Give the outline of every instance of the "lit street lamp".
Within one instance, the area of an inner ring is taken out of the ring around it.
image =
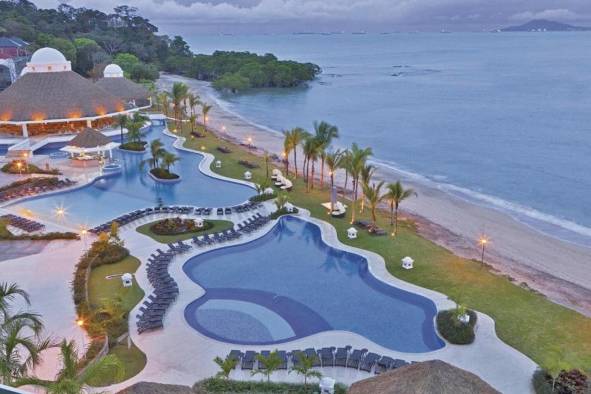
[[[481,247],[481,264],[484,264],[484,260],[485,248],[489,241],[489,239],[485,236],[481,236],[478,242]]]

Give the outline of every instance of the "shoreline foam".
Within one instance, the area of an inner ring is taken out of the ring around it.
[[[438,183],[418,174],[416,176],[429,180],[415,179],[402,171],[378,160],[373,160],[378,165],[377,178],[393,181],[401,178],[419,192],[419,197],[404,202],[403,210],[417,222],[420,234],[463,257],[480,258],[476,241],[483,232],[491,238],[491,244],[486,252],[488,262],[496,270],[511,277],[518,283],[524,282],[527,286],[545,294],[554,301],[591,317],[591,271],[587,262],[591,261],[591,249],[549,236],[515,219],[501,209],[486,206],[443,190]],[[158,84],[169,87],[174,81],[183,81],[199,93],[204,100],[214,105],[209,115],[208,126],[238,142],[244,142],[248,137],[252,137],[257,147],[270,152],[281,153],[283,139],[280,133],[250,121],[228,109],[216,96],[207,82],[171,75],[163,75]]]

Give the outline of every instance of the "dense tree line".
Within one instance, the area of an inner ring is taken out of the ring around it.
[[[110,14],[83,7],[77,8],[63,3],[55,9],[39,9],[29,0],[0,0],[0,35],[17,36],[31,43],[32,50],[45,46],[53,47],[61,51],[71,62],[75,71],[88,77],[99,78],[106,63],[114,62],[120,65],[128,76],[136,81],[157,79],[159,69],[213,82],[217,88],[236,91],[252,87],[289,87],[313,79],[320,70],[316,65],[279,60],[271,54],[261,56],[246,52],[216,52],[212,55],[194,55],[182,37],[176,36],[172,38],[158,34],[158,28],[139,15],[137,8],[124,5],[116,7]]]

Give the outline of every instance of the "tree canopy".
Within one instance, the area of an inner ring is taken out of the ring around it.
[[[29,0],[0,0],[0,34],[19,37],[30,43],[32,50],[45,46],[51,46],[61,51],[72,64],[75,71],[85,76],[97,78],[106,64],[113,62],[120,65],[128,77],[137,81],[157,79],[159,70],[213,82],[216,88],[234,91],[263,87],[291,87],[314,79],[321,69],[315,64],[279,60],[272,54],[259,55],[247,52],[228,52],[218,51],[211,55],[193,54],[187,42],[180,36],[171,37],[157,34],[158,28],[139,15],[137,8],[125,5],[115,7],[111,14],[84,7],[77,8],[67,4],[61,4],[55,9],[39,9]]]

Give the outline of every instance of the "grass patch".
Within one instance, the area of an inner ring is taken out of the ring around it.
[[[126,380],[138,374],[145,367],[147,359],[144,353],[136,346],[132,343],[130,348],[128,349],[127,344],[118,344],[111,348],[109,354],[116,355],[124,366],[124,378],[117,382],[113,377],[111,371],[105,371],[98,374],[91,379],[89,379],[86,383],[94,387],[102,387],[121,382]]]
[[[206,220],[205,222],[210,222],[213,226],[207,230],[201,230],[175,235],[159,235],[154,233],[151,228],[156,222],[147,223],[137,228],[136,231],[151,238],[156,241],[165,244],[181,240],[182,241],[190,239],[194,236],[198,236],[207,234],[211,234],[222,231],[225,231],[233,227],[233,222],[222,220]]]
[[[140,261],[133,256],[129,256],[117,263],[103,265],[92,269],[90,276],[88,285],[89,297],[89,303],[94,306],[100,305],[102,300],[120,297],[123,309],[128,312],[143,298],[144,292],[137,284],[134,278],[134,286],[127,288],[123,288],[121,278],[106,279],[107,276],[128,273],[135,273],[140,265]]]
[[[335,227],[341,242],[378,253],[385,259],[387,268],[392,275],[411,283],[441,292],[469,308],[488,314],[495,320],[497,333],[502,340],[525,354],[544,367],[553,365],[558,361],[571,368],[586,370],[591,369],[591,320],[579,313],[554,303],[539,294],[512,283],[505,277],[494,274],[477,262],[456,256],[449,251],[418,235],[412,223],[402,220],[397,237],[373,237],[365,231],[360,231],[357,239],[349,240],[345,234],[350,222],[351,207],[346,217],[341,219],[331,217],[320,204],[330,200],[330,193],[327,187],[320,191],[317,186],[310,193],[306,193],[303,181],[298,177],[288,198],[291,203],[309,210],[314,217],[324,220]],[[212,167],[213,171],[232,178],[242,179],[245,169],[238,162],[244,160],[258,164],[261,168],[251,169],[254,179],[264,178],[266,172],[264,160],[236,144],[223,142],[233,152],[223,155],[224,166],[220,169]],[[197,150],[203,150],[217,155],[216,147],[220,145],[220,139],[201,128],[204,138],[192,138],[185,129],[181,134],[187,138],[184,146]],[[415,269],[403,270],[399,262],[406,255],[412,256],[415,261]],[[385,229],[390,229],[387,212],[379,211],[377,225]],[[369,220],[368,210],[356,218]],[[277,163],[270,167],[283,169],[283,166]],[[303,158],[298,158],[300,169]]]
[[[139,141],[141,142],[126,142],[122,144],[120,144],[119,149],[124,150],[136,152],[142,152],[146,151],[145,146],[148,143],[144,141]]]
[[[180,175],[171,172],[168,170],[161,168],[155,168],[150,170],[150,173],[155,177],[159,179],[168,180],[178,179]]]
[[[34,164],[29,163],[22,160],[14,160],[8,163],[7,163],[0,168],[2,172],[10,174],[36,174],[55,175],[59,175],[62,173],[57,169],[47,168],[43,169]]]

